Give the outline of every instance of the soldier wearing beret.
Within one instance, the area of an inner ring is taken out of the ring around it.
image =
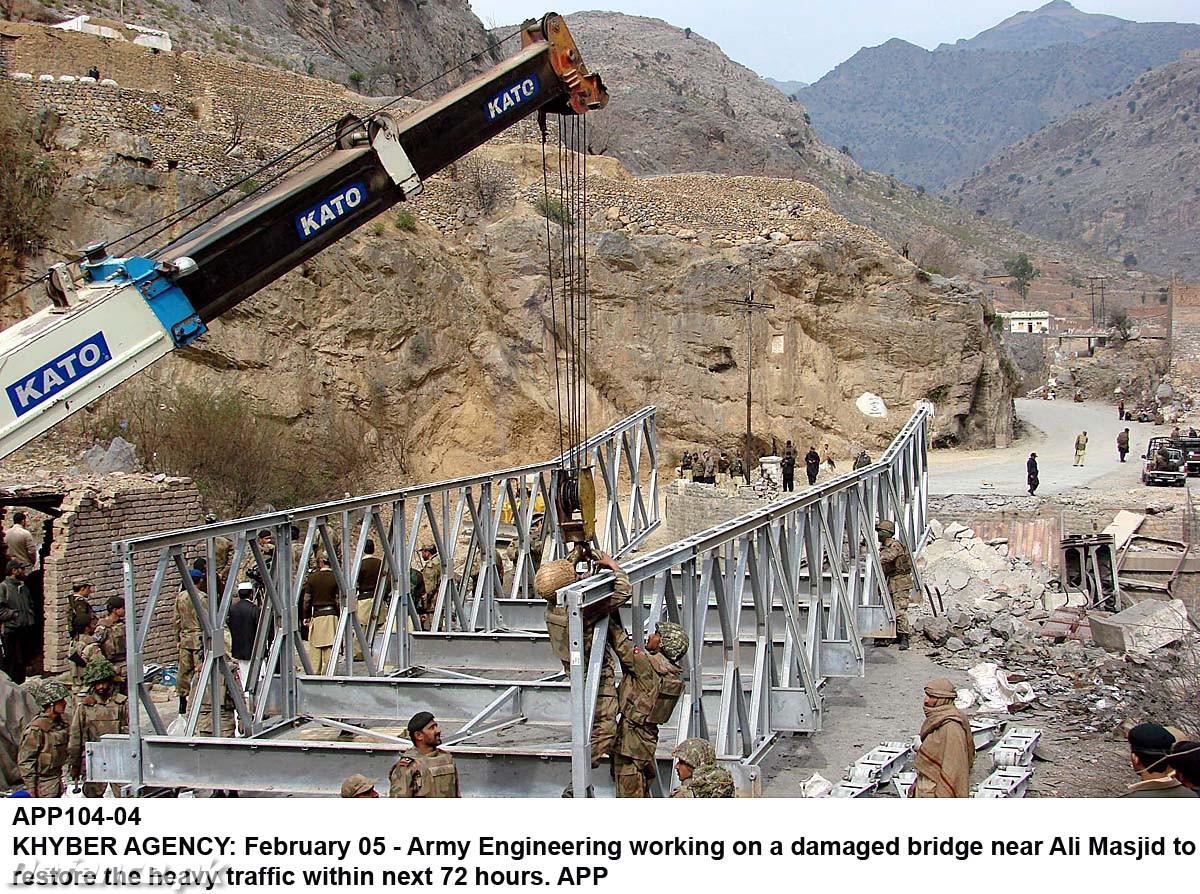
[[[1194,792],[1183,785],[1170,765],[1170,758],[1176,739],[1168,729],[1157,723],[1147,722],[1134,726],[1127,735],[1130,751],[1130,764],[1139,777],[1139,781],[1128,786],[1122,797],[1151,798],[1194,797]]]
[[[401,754],[389,774],[389,798],[460,798],[461,794],[457,770],[451,755],[439,748],[442,741],[440,728],[431,712],[423,711],[413,716],[409,722],[408,729],[413,748]]]

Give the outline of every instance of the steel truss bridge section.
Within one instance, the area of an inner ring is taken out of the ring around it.
[[[881,566],[874,524],[879,518],[893,519],[904,542],[919,549],[927,533],[927,407],[919,407],[878,462],[640,557],[624,565],[633,586],[632,631],[639,643],[658,620],[669,619],[684,626],[692,643],[705,643],[712,612],[719,621],[719,649],[691,648],[684,659],[687,687],[674,717],[676,741],[696,735],[710,740],[723,763],[755,763],[783,731],[814,732],[820,729],[826,676],[864,673],[863,635],[894,632],[895,614]],[[569,614],[572,748],[572,786],[582,792],[593,782],[588,748],[604,648],[584,649],[584,620],[613,593],[613,576],[605,573],[560,590]],[[600,645],[607,633],[607,617],[593,626],[593,644]],[[718,682],[718,703],[705,695],[711,679]]]
[[[231,582],[218,594],[210,572],[202,620],[205,651],[193,690],[219,706],[218,677],[229,687],[241,736],[197,735],[199,707],[192,704],[185,736],[167,736],[144,679],[130,682],[151,721],[148,730],[132,718],[129,736],[108,736],[89,746],[89,778],[124,783],[135,792],[154,785],[333,794],[350,769],[383,773],[407,741],[394,734],[415,711],[429,709],[440,719],[462,768],[464,790],[473,794],[515,796],[557,794],[568,781],[579,791],[608,792],[607,774],[591,774],[588,746],[602,649],[592,649],[590,666],[582,659],[583,612],[612,591],[607,572],[559,592],[570,610],[573,663],[567,675],[553,658],[532,590],[528,545],[535,493],[543,493],[547,516],[546,559],[564,553],[552,516],[555,462],[117,544],[125,560],[131,668],[140,668],[146,633],[167,579],[182,576],[188,551],[200,544],[212,570],[215,537],[230,537],[237,564],[246,556],[262,571],[273,627],[256,648],[248,699],[231,685],[232,665],[219,635],[234,591]],[[878,518],[893,518],[904,541],[920,548],[927,533],[927,410],[919,408],[877,463],[624,563],[635,590],[623,618],[639,642],[660,617],[681,621],[698,644],[687,656],[687,692],[660,737],[658,792],[669,789],[671,747],[688,736],[708,736],[744,793],[758,787],[758,762],[781,733],[820,730],[826,677],[864,673],[863,636],[894,633],[894,612],[882,572],[873,525]],[[602,546],[617,553],[639,544],[659,521],[653,408],[646,409],[588,442],[608,504]],[[330,673],[315,676],[297,632],[296,603],[308,556],[318,541],[339,562],[334,568],[344,600],[338,627],[339,657]],[[443,578],[439,599],[445,621],[433,632],[412,631],[407,582],[422,522],[449,548],[456,536],[483,556],[474,589]],[[357,623],[352,585],[369,533],[385,546],[381,556],[392,590],[385,618],[368,630]],[[512,509],[519,560],[503,594],[488,571],[502,504]],[[159,565],[139,616],[132,553],[159,550]],[[354,732],[360,741],[296,740],[300,727]],[[263,526],[275,532],[277,560],[268,564],[253,536]],[[538,490],[522,496],[508,482],[525,474],[538,475]],[[290,525],[306,525],[291,560]],[[601,643],[608,630],[603,618],[593,633]]]
[[[113,546],[123,559],[130,692],[147,712],[154,735],[166,730],[142,677],[149,633],[174,611],[177,592],[193,600],[201,626],[202,654],[193,678],[193,690],[206,696],[191,699],[186,732],[192,736],[209,705],[222,703],[221,689],[228,691],[239,728],[253,735],[264,727],[267,687],[278,680],[284,695],[278,711],[284,719],[296,716],[297,674],[313,671],[300,635],[299,603],[310,561],[317,552],[329,560],[340,594],[340,613],[328,675],[383,674],[385,667],[408,668],[411,650],[410,625],[420,629],[419,616],[409,597],[410,575],[418,548],[427,541],[436,545],[444,568],[433,613],[432,629],[449,632],[488,631],[499,629],[498,599],[533,598],[534,557],[530,554],[535,513],[543,513],[544,560],[566,554],[556,515],[556,470],[562,466],[562,457],[548,462],[118,542]],[[660,524],[655,408],[647,407],[589,439],[583,446],[585,462],[598,470],[598,516],[596,547],[620,555],[637,546]],[[222,634],[239,579],[247,577],[261,581],[262,611],[244,697]],[[373,539],[383,564],[372,600],[382,610],[360,623],[356,586],[368,539]],[[155,554],[156,570],[149,582],[136,578],[136,554]],[[228,579],[218,587],[218,543],[231,544]],[[208,577],[197,585],[188,574],[190,560],[207,556]],[[497,565],[499,549],[508,545],[515,556],[506,584]],[[274,548],[266,550],[255,536],[264,528],[272,533]]]

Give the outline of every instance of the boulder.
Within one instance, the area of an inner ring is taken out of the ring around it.
[[[922,632],[926,639],[935,645],[944,645],[949,640],[952,626],[947,618],[943,616],[926,618],[922,628]]]
[[[1025,631],[1024,625],[1015,618],[1008,614],[1002,614],[992,620],[989,626],[990,631],[996,636],[1004,640],[1019,636]]]
[[[961,639],[957,637],[951,637],[945,642],[944,647],[949,651],[955,653],[962,651],[966,648],[966,643]]]

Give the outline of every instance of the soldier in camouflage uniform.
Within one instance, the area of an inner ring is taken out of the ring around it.
[[[733,798],[735,794],[735,788],[732,776],[729,771],[715,764],[710,764],[695,770],[686,787],[687,794],[672,794],[673,797],[713,798]]]
[[[173,631],[178,651],[178,662],[176,680],[176,689],[179,701],[180,714],[186,713],[193,675],[203,657],[202,627],[198,619],[195,604],[186,586],[179,591],[174,608]],[[202,590],[203,574],[194,568],[190,573],[193,582],[199,591],[202,610],[208,611],[206,596]]]
[[[389,798],[461,798],[457,769],[451,755],[439,748],[442,741],[440,729],[433,715],[425,710],[415,715],[408,724],[409,735],[414,747],[402,753],[389,774]]]
[[[423,592],[421,602],[417,606],[423,629],[430,630],[431,615],[435,607],[442,574],[442,567],[440,558],[435,545],[426,545],[418,552],[423,562],[421,573],[423,584]]]
[[[77,699],[86,694],[88,688],[84,681],[84,674],[89,663],[97,658],[104,657],[96,635],[99,620],[94,617],[72,638],[67,659],[72,667],[67,671]]]
[[[77,701],[76,709],[71,721],[68,754],[68,770],[71,778],[84,779],[83,755],[86,742],[98,741],[102,735],[128,733],[129,723],[127,697],[114,691],[115,668],[107,659],[100,657],[89,663],[83,679],[89,688],[88,694]],[[89,798],[101,798],[106,784],[85,782],[83,786],[85,796]]]
[[[76,582],[71,585],[73,591],[70,602],[71,608],[71,614],[72,636],[85,629],[89,621],[96,621],[98,616],[90,601],[93,585],[89,582]]]
[[[56,680],[48,680],[33,688],[32,694],[42,713],[30,722],[21,739],[18,754],[18,766],[26,789],[32,797],[60,798],[63,790],[62,770],[67,761],[68,751],[69,729],[64,719],[67,699],[70,693],[67,687]]]
[[[551,647],[566,673],[570,671],[570,640],[567,607],[557,603],[557,589],[583,577],[576,573],[572,559],[565,559],[542,566],[535,577],[535,590],[547,603],[545,618]],[[618,696],[614,655],[605,647],[593,719],[591,742],[592,766],[597,767],[606,753],[611,753],[617,731]],[[632,593],[629,577],[611,556],[602,553],[596,561],[596,567],[611,570],[615,577],[612,596],[605,604],[585,613],[583,635],[585,645],[584,662],[589,661],[595,623],[600,617],[626,604]],[[609,625],[620,625],[619,619],[614,615]]]
[[[687,652],[689,641],[683,628],[671,622],[660,621],[647,641],[645,650],[634,647],[628,634],[615,617],[609,625],[609,643],[621,664],[623,675],[619,690],[620,716],[613,753],[617,797],[636,798],[647,797],[655,772],[654,762],[660,724],[669,720],[685,687],[682,670],[678,663]]]
[[[880,520],[874,525],[879,537],[881,567],[886,578],[896,614],[896,631],[900,650],[908,650],[911,630],[907,613],[914,585],[912,560],[907,548],[895,537],[896,529],[895,523],[889,520]]]
[[[127,692],[126,657],[126,632],[125,617],[126,611],[123,597],[111,595],[106,602],[107,613],[101,620],[97,628],[97,634],[103,655],[112,662],[117,672],[116,684],[118,691]]]

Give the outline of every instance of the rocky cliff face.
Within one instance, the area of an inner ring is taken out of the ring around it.
[[[466,0],[203,0],[102,0],[83,4],[53,0],[33,0],[13,7],[26,20],[57,22],[83,13],[169,31],[176,51],[220,52],[246,60],[254,60],[337,81],[371,95],[405,93],[462,61],[466,63],[433,91],[417,93],[423,98],[442,92],[491,65],[488,56],[490,41]],[[85,60],[81,72],[94,63]],[[480,60],[465,61],[479,54]]]
[[[765,447],[774,439],[831,441],[843,456],[853,443],[875,448],[889,439],[917,400],[932,400],[936,408],[935,439],[989,445],[1011,436],[1011,396],[982,297],[963,284],[924,275],[875,234],[834,214],[820,189],[792,180],[687,174],[635,180],[611,158],[589,158],[592,351],[589,402],[596,429],[650,402],[660,407],[659,430],[666,447],[739,444],[743,423],[745,321],[721,300],[742,296],[748,280],[775,309],[754,322],[755,433]],[[556,454],[554,348],[546,275],[546,221],[534,209],[542,183],[540,148],[519,129],[434,179],[411,208],[416,226],[392,213],[379,218],[214,323],[210,335],[124,387],[162,389],[176,381],[247,394],[260,414],[286,422],[295,440],[280,446],[280,457],[352,431],[358,443],[344,442],[348,462],[370,446],[377,485],[474,471]],[[325,85],[307,98],[299,80],[287,82],[293,117],[281,119],[258,102],[248,123],[248,154],[227,154],[223,115],[189,116],[186,97],[127,91],[109,98],[94,88],[29,84],[15,94],[34,112],[51,99],[61,107],[56,132],[44,138],[72,175],[59,197],[51,248],[41,266],[100,236],[109,238],[204,194],[212,185],[195,171],[245,173],[260,150],[269,154],[303,134],[306,114],[331,102]],[[892,411],[886,420],[867,420],[853,404],[865,390],[881,395]],[[161,114],[144,110],[151,100],[168,106]],[[86,102],[69,99],[87,88]]]

